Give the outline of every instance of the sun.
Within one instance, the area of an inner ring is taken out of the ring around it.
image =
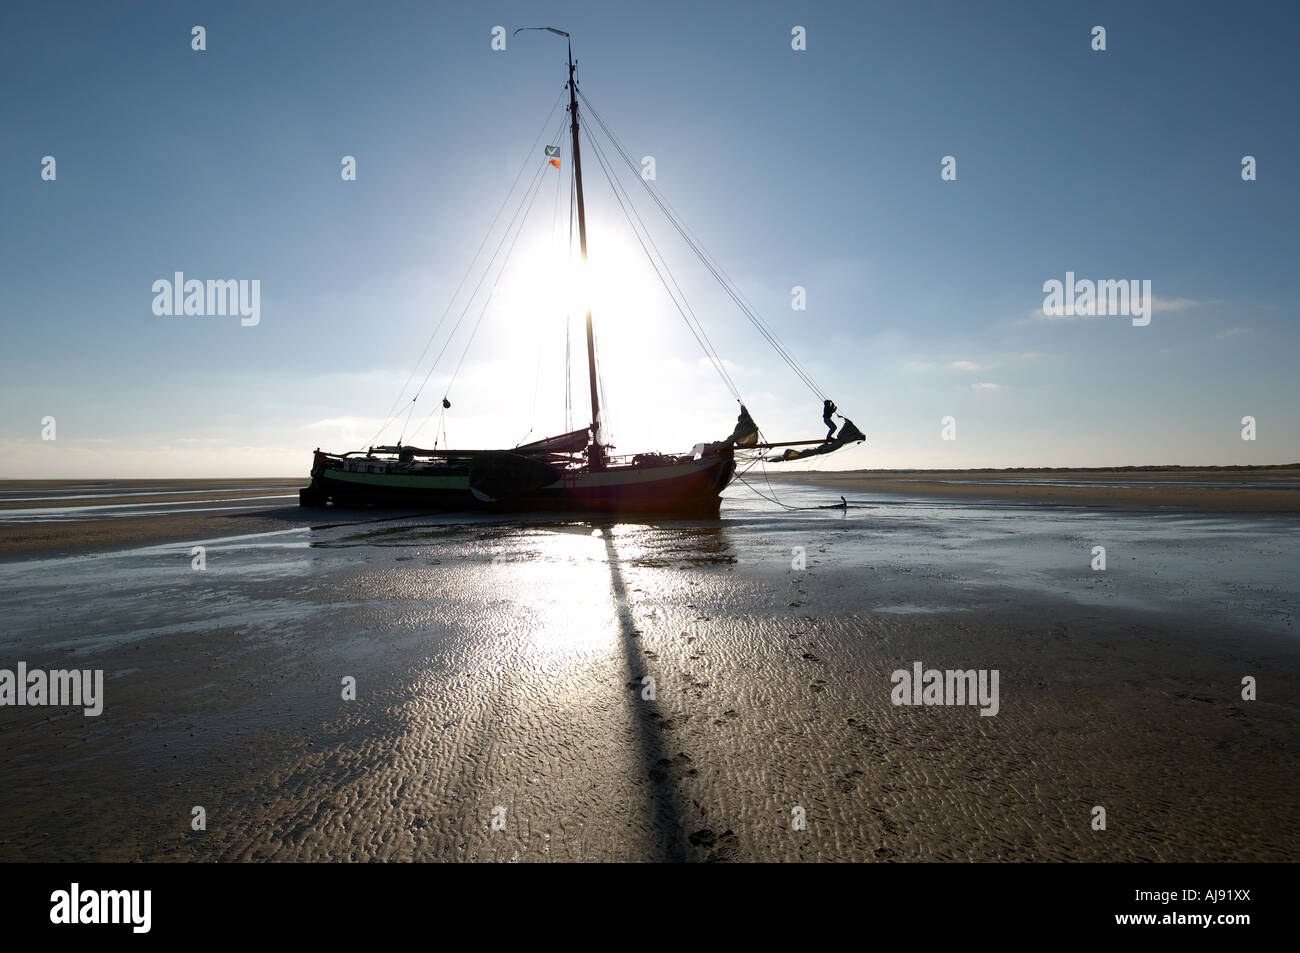
[[[485,342],[499,360],[492,386],[498,404],[533,424],[531,438],[574,430],[590,420],[590,392],[587,368],[586,313],[591,310],[601,383],[602,436],[625,450],[682,449],[674,422],[690,416],[696,407],[694,340],[680,322],[675,307],[638,240],[622,220],[608,221],[598,212],[588,218],[589,255],[585,264],[575,246],[570,254],[567,229],[542,229],[522,235],[494,288]]]
[[[587,310],[591,309],[596,335],[602,350],[607,346],[613,354],[644,353],[647,348],[657,351],[672,304],[641,246],[600,220],[589,223],[588,261],[584,262],[575,248],[570,255],[567,241],[542,237],[516,250],[493,295],[504,326],[523,329],[542,317],[570,315],[570,326],[577,331],[573,345],[585,349],[585,340],[579,340]]]

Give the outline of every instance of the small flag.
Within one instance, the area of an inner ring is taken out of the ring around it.
[[[558,169],[560,168],[560,148],[557,146],[551,146],[549,145],[545,147],[545,153],[550,165]]]

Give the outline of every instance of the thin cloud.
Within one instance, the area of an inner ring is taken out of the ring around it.
[[[1216,340],[1225,340],[1251,333],[1252,329],[1239,327],[1233,327],[1220,332],[1214,336]]]
[[[1003,390],[1003,386],[999,384],[990,382],[979,382],[971,385],[972,390],[979,392],[997,392]]]
[[[1048,355],[1038,352],[1011,352],[1003,355],[998,359],[986,361],[976,361],[963,359],[946,362],[926,361],[909,361],[904,364],[905,370],[918,373],[940,371],[956,373],[974,373],[1039,360]]]
[[[982,364],[966,360],[957,360],[945,363],[935,362],[908,361],[904,366],[906,370],[913,372],[928,372],[940,370],[954,372],[972,372],[990,369],[997,366],[997,362]]]
[[[1191,299],[1179,297],[1171,299],[1163,298],[1153,294],[1150,303],[1150,314],[1159,313],[1180,312],[1216,302]],[[1045,314],[1041,304],[1026,313],[1033,320],[1038,321],[1059,322],[1093,318],[1105,318],[1114,316],[1101,314]],[[1011,322],[1012,327],[1022,322]]]

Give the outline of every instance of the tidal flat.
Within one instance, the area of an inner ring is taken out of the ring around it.
[[[848,509],[825,509],[844,489],[807,477],[758,485],[795,509],[783,510],[733,485],[718,520],[642,522],[297,509],[291,480],[0,486],[0,668],[103,670],[103,713],[68,707],[0,705],[0,860],[303,861],[1285,861],[1300,855],[1298,662],[1300,517],[1284,513],[1125,510],[1057,501],[955,498],[907,490],[848,492]],[[921,662],[924,669],[999,672],[996,716],[973,705],[895,705],[891,677]],[[1094,569],[1095,546],[1105,547],[1106,569]],[[1243,698],[1244,678],[1255,679],[1257,697]]]

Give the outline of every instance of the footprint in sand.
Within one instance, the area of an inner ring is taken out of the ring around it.
[[[657,781],[669,780],[674,773],[685,776],[696,776],[698,772],[695,768],[691,767],[692,759],[683,752],[678,752],[673,759],[662,758],[657,761],[655,768],[650,771],[650,777]]]
[[[855,769],[851,772],[836,779],[836,784],[840,791],[844,793],[849,793],[853,791],[856,785],[856,779],[863,776],[863,772]]]
[[[710,828],[703,828],[689,835],[688,839],[692,845],[699,846],[712,847],[716,842],[717,836]]]
[[[738,840],[731,829],[726,830],[720,835],[716,835],[710,828],[703,828],[691,834],[688,838],[692,845],[707,848],[714,848],[706,859],[706,863],[733,861],[738,855]]]

